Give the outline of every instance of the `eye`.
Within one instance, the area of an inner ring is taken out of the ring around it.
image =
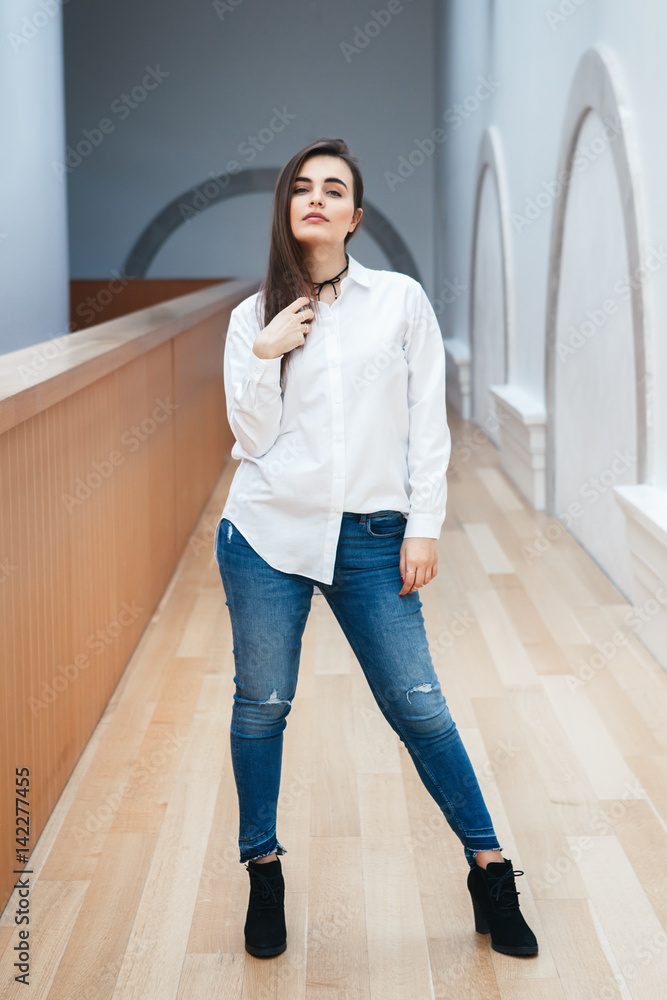
[[[331,189],[326,192],[328,194],[334,194],[338,196],[338,197],[342,197],[341,192],[336,189]],[[297,194],[308,190],[304,187],[296,187],[293,192],[293,194]]]

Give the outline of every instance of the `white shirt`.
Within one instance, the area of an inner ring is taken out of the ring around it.
[[[242,461],[234,476],[221,518],[229,518],[263,559],[274,568],[331,584],[343,511],[364,512],[398,509],[408,516],[404,537],[438,538],[445,518],[451,439],[446,415],[445,352],[436,315],[420,283],[403,273],[366,268],[348,253],[349,269],[337,287],[338,297],[331,305],[320,302],[321,319],[314,318],[304,344],[291,352],[284,394],[280,386],[280,358],[261,359],[251,350],[260,328],[254,311],[259,291],[244,300],[231,311],[224,352],[224,379],[228,420],[236,440],[230,455]]]

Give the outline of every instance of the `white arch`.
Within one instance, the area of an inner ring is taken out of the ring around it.
[[[645,246],[641,225],[644,215],[641,210],[638,157],[631,131],[631,116],[619,85],[620,71],[614,56],[606,46],[598,45],[585,52],[576,70],[566,108],[556,178],[563,181],[562,194],[555,201],[550,248],[545,347],[545,390],[546,408],[547,510],[553,513],[555,500],[555,425],[556,373],[555,352],[564,229],[573,159],[582,125],[591,110],[616,132],[617,138],[609,144],[619,187],[628,261],[631,275],[638,275],[637,287],[631,287],[631,306],[635,367],[637,418],[637,475],[639,482],[644,482],[650,474],[649,407],[650,403],[647,332],[641,265]]]
[[[511,367],[511,348],[514,338],[513,313],[512,303],[513,273],[511,259],[509,231],[510,207],[505,165],[500,134],[496,126],[490,126],[481,134],[476,170],[476,184],[474,204],[473,235],[471,253],[471,279],[470,309],[471,353],[474,310],[474,290],[476,281],[475,264],[478,246],[479,211],[485,171],[489,170],[493,180],[499,212],[499,224],[502,252],[501,266],[504,295],[504,306],[503,325],[505,333],[505,351],[506,363],[505,382],[509,379]]]
[[[498,213],[497,224],[501,251],[500,274],[502,293],[502,318],[504,369],[502,376],[502,384],[507,383],[511,368],[513,339],[512,276],[509,230],[510,210],[505,168],[500,135],[496,127],[492,126],[484,130],[481,136],[476,167],[476,179],[470,273],[471,283],[469,303],[470,331],[469,335],[471,364],[474,372],[476,364],[475,343],[475,298],[478,279],[477,270],[480,230],[480,216],[483,190],[488,176],[493,186]],[[470,380],[474,389],[475,377]],[[473,398],[473,410],[476,405]]]

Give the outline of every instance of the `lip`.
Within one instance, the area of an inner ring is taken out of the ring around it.
[[[310,213],[304,217],[304,221],[311,220],[328,221],[324,216],[318,213]]]

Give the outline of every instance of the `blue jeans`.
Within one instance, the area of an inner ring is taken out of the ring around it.
[[[396,511],[343,514],[332,583],[328,585],[307,577],[274,569],[254,550],[234,524],[224,517],[217,526],[214,547],[231,619],[235,665],[235,683],[230,734],[231,755],[239,803],[239,846],[241,863],[274,853],[283,854],[286,850],[275,834],[282,759],[283,733],[296,691],[302,639],[315,585],[321,590],[360,664],[381,712],[407,749],[424,784],[462,844],[470,868],[478,851],[500,849],[474,770],[440,688],[429,651],[418,590],[399,597],[401,586],[399,556],[406,523],[405,515]]]

